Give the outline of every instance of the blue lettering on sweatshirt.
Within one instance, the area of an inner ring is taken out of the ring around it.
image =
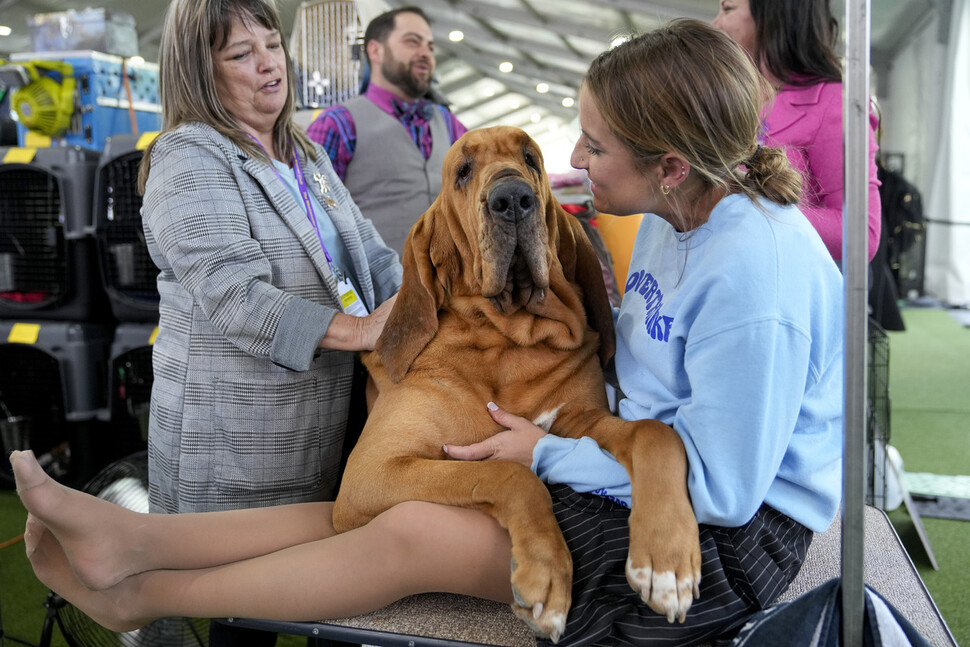
[[[613,495],[609,494],[608,490],[604,488],[600,488],[591,492],[591,494],[599,496],[605,498],[614,503],[622,507],[626,508],[630,508],[630,505],[624,500]]]
[[[660,313],[663,306],[663,294],[656,279],[649,273],[642,270],[630,273],[626,285],[626,294],[638,294],[644,298],[645,318],[644,324],[646,332],[656,341],[669,342],[669,334],[672,326],[673,318]]]

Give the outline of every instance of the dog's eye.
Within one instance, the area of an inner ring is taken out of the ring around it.
[[[524,159],[527,165],[530,167],[540,175],[542,172],[539,166],[538,160],[534,153],[527,150],[524,154]]]
[[[456,174],[456,186],[459,187],[467,183],[472,174],[472,165],[469,160],[465,160],[457,169]]]

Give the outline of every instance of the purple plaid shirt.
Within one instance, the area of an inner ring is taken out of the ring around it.
[[[354,155],[356,144],[356,131],[354,121],[348,110],[339,104],[323,110],[307,129],[308,136],[325,149],[338,176],[344,181],[347,168]],[[431,133],[428,121],[418,116],[410,125],[401,122],[409,131],[414,142],[420,149],[425,159],[430,156],[432,141]],[[394,117],[395,113],[392,103],[395,95],[371,83],[363,94],[382,110]],[[449,146],[464,134],[467,130],[445,106],[435,104],[435,108],[439,110],[444,118],[450,137]]]

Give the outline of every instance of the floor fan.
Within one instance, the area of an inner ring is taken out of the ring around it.
[[[55,623],[71,647],[177,647],[203,646],[207,644],[208,619],[169,618],[161,619],[135,631],[119,633],[105,629],[55,593],[51,592],[45,605],[49,609],[40,646],[49,645]],[[138,512],[148,512],[148,473],[147,452],[140,451],[113,462],[96,474],[83,488],[85,492]]]

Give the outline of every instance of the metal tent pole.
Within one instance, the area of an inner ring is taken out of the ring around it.
[[[868,146],[870,9],[868,0],[845,0],[846,64],[843,101],[845,197],[843,219],[843,266],[846,302],[845,361],[842,568],[842,637],[844,647],[859,647],[863,642],[864,599],[864,499],[866,476],[866,404],[868,305]]]

